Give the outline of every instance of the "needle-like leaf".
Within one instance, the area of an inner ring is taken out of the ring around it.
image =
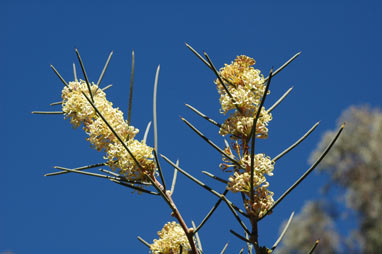
[[[76,48],[75,50],[76,54],[82,70],[89,92],[90,96],[92,102],[94,102],[93,94],[92,93],[90,83],[88,77],[86,73],[85,67],[83,63],[78,50]]]
[[[319,124],[321,122],[318,122],[310,129],[298,140],[293,144],[278,155],[273,158],[274,163],[275,162],[283,156],[293,149],[298,145],[312,133],[316,128]]]
[[[177,176],[177,172],[178,172],[177,168],[174,168],[174,170],[172,182],[171,189],[170,191],[171,195],[174,193],[175,186],[176,184]],[[176,161],[176,165],[178,168],[179,164],[179,160]]]
[[[154,156],[158,171],[159,171],[159,173],[162,183],[164,190],[166,190],[166,188],[167,190],[166,185],[163,174],[158,158],[157,152],[156,149],[153,149]]]
[[[199,225],[195,230],[195,232],[198,232],[201,228],[207,221],[212,215],[216,209],[217,209],[220,204],[222,200],[220,197],[218,200],[208,213]],[[227,188],[223,193],[222,195],[225,196],[228,192]]]
[[[113,51],[111,51],[106,62],[104,67],[102,71],[96,84],[97,86],[98,88],[101,82],[108,67],[110,61],[113,54]]]
[[[313,254],[314,251],[319,243],[319,240],[316,240],[316,241],[312,248],[308,253],[309,254]]]
[[[236,210],[244,216],[247,217],[249,216],[239,208],[235,206],[232,202],[227,199],[221,194],[214,190],[210,187],[205,184],[190,174],[176,165],[170,160],[165,156],[161,154],[161,157],[172,166],[176,168],[177,170],[190,179],[196,183],[216,196],[222,199],[223,199],[231,205]]]
[[[77,77],[77,73],[75,63],[73,63],[73,69],[74,81],[77,82],[78,81]]]
[[[228,242],[227,242],[224,247],[220,253],[221,254],[225,254],[225,250],[226,250],[229,244]]]
[[[154,147],[157,152],[158,150],[158,141],[157,124],[157,111],[156,107],[157,101],[157,90],[159,73],[160,69],[160,65],[158,65],[155,77],[154,87],[153,98],[153,116],[154,134]]]
[[[181,117],[182,120],[195,132],[204,140],[218,151],[223,155],[233,162],[235,164],[240,167],[242,167],[239,162],[236,161],[236,160],[226,153],[219,147],[210,140],[202,133],[195,127],[185,119]]]
[[[74,168],[74,170],[83,170],[93,168],[104,166],[107,164],[104,163],[96,163],[98,164],[93,164],[85,166]],[[46,176],[51,176],[65,174],[70,172],[67,171],[59,171],[51,173],[50,173],[43,175]]]
[[[205,171],[203,171],[201,172],[208,176],[212,178],[225,184],[228,184],[228,181],[225,180],[212,174],[212,173]]]
[[[188,104],[185,104],[185,106],[186,106],[196,113],[197,114],[211,123],[215,125],[220,128],[221,128],[221,124],[217,122],[209,117],[202,113],[192,106]]]
[[[62,105],[63,102],[61,101],[57,102],[54,102],[50,104],[50,106],[61,105]],[[110,84],[105,87],[100,90],[104,91],[112,87],[112,84]]]
[[[281,103],[292,90],[293,88],[293,86],[287,90],[272,106],[266,111],[269,113],[270,113]]]
[[[222,198],[226,203],[236,219],[242,227],[247,234],[251,234],[250,233],[248,229],[244,223],[240,218],[233,207],[232,206],[225,196],[223,194]]]
[[[269,209],[259,220],[263,219],[266,215],[267,215],[295,188],[309,175],[327,154],[336,141],[341,133],[343,129],[345,124],[342,124],[341,126],[334,137],[326,148],[316,161],[313,164],[294,184],[283,193],[280,197]]]
[[[113,179],[109,179],[113,182],[129,188],[136,190],[140,192],[143,192],[149,194],[155,195],[159,195],[159,193],[150,191],[133,185],[131,184],[129,184],[125,182]]]
[[[288,220],[288,221],[279,237],[274,244],[271,249],[272,251],[273,252],[277,247],[279,243],[280,243],[284,236],[293,218],[294,214],[294,212],[292,212]]]
[[[150,244],[141,237],[139,236],[137,236],[137,238],[138,240],[149,248],[151,247]]]
[[[200,59],[208,68],[212,69],[211,65],[195,50],[188,44],[186,43],[184,44]]]
[[[65,112],[61,111],[32,111],[32,114],[62,114]]]
[[[50,66],[55,73],[65,86],[69,87],[68,83],[67,83],[55,68],[53,65],[50,65]]]
[[[193,220],[192,222],[191,220],[194,231],[193,233],[195,236],[197,241],[198,247],[199,250],[202,251],[203,251],[203,250],[200,239],[198,232],[196,230],[196,226]]]
[[[59,169],[70,172],[81,174],[97,177],[102,178],[118,180],[118,178],[112,176],[100,174],[84,171],[77,170],[71,169],[66,168],[58,166],[56,166],[53,168]]]
[[[244,237],[237,233],[231,229],[230,232],[241,240],[246,241],[244,242],[250,243],[250,241]]]
[[[226,86],[218,72],[211,60],[206,52],[204,52],[204,54],[207,59],[207,60],[212,68],[212,70],[218,79],[220,83],[223,87],[225,91],[228,95],[238,111],[241,113],[242,113],[242,111],[236,103],[236,102],[232,95]]]
[[[150,121],[147,126],[144,134],[143,141],[145,143],[146,143],[148,135],[151,125],[151,121]]]
[[[129,95],[128,118],[128,123],[130,126],[131,122],[131,111],[132,107],[133,89],[134,78],[135,68],[135,54],[133,49],[132,54],[131,72],[130,79],[130,86]]]
[[[292,57],[280,67],[271,75],[274,76],[276,75],[287,66],[301,54],[301,52],[299,52]],[[271,77],[269,76],[265,78],[264,82],[265,82]]]
[[[110,88],[111,86],[112,88],[112,84],[110,84],[105,87],[100,90],[104,91]]]
[[[104,169],[100,168],[102,169],[98,169],[102,172],[109,174],[109,175],[117,177],[121,181],[133,184],[144,185],[151,185],[151,183],[138,181],[130,180],[128,179],[124,176],[108,170]]]

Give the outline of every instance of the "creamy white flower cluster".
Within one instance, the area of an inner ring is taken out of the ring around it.
[[[234,108],[235,112],[223,123],[220,130],[220,134],[223,135],[231,134],[231,138],[237,139],[243,137],[248,138],[250,134],[253,124],[253,120],[258,110],[259,105],[265,91],[264,77],[261,75],[259,70],[250,67],[255,64],[255,59],[242,55],[236,58],[235,61],[228,65],[220,69],[219,73],[225,83],[225,85],[231,96],[227,92],[218,79],[214,81],[220,95],[221,112],[225,114]],[[256,136],[259,138],[266,138],[268,134],[267,124],[273,117],[262,107],[256,128]],[[236,107],[240,108],[239,112]]]
[[[225,114],[232,110],[234,110],[222,125],[219,132],[222,136],[229,135],[232,140],[233,147],[237,154],[239,159],[240,167],[232,163],[231,161],[224,157],[221,166],[224,169],[231,168],[234,174],[228,178],[227,189],[233,192],[242,192],[249,198],[245,200],[245,205],[248,212],[258,217],[264,215],[273,203],[273,193],[267,189],[269,185],[265,175],[273,176],[274,163],[269,157],[264,154],[256,154],[254,160],[254,173],[253,178],[254,196],[250,198],[251,192],[251,161],[248,143],[253,126],[254,119],[259,109],[260,103],[264,94],[266,87],[264,78],[260,71],[252,67],[255,63],[255,59],[242,55],[236,58],[230,65],[226,64],[219,72],[226,87],[225,89],[219,80],[215,80],[220,97],[221,108],[221,112]],[[268,124],[272,119],[272,115],[262,106],[255,128],[255,138],[268,138]],[[231,149],[228,144],[224,151],[229,155],[233,156]]]
[[[271,159],[263,154],[256,154],[254,160],[254,174],[253,178],[254,194],[254,202],[251,207],[248,201],[245,205],[248,211],[254,214],[258,217],[261,217],[270,207],[274,203],[273,197],[273,193],[266,188],[270,185],[265,178],[265,174],[271,176],[273,175],[274,163]],[[250,156],[246,155],[239,161],[243,166],[245,170],[235,168],[234,175],[229,177],[228,181],[227,189],[233,192],[242,192],[250,197],[251,180],[250,165]]]
[[[159,239],[154,239],[153,244],[150,245],[151,253],[172,254],[176,254],[180,253],[180,247],[182,244],[182,254],[187,254],[191,248],[187,238],[184,231],[180,225],[175,222],[169,222],[164,225],[162,230],[158,232]]]
[[[117,138],[98,115],[82,93],[84,93],[90,98],[89,90],[85,81],[81,80],[79,81],[69,82],[69,86],[62,89],[62,97],[63,101],[62,108],[66,118],[69,118],[74,128],[76,128],[83,124],[83,128],[89,136],[87,139],[97,151],[105,150],[107,162],[110,167],[131,180],[143,180],[146,172],[155,172],[155,165],[153,161],[152,148],[148,146],[143,142],[140,142],[134,139],[139,130],[129,125],[124,119],[123,112],[118,109],[113,107],[113,104],[106,99],[106,94],[93,83],[91,89],[95,106],[120,137],[125,141],[127,146],[141,165],[144,170],[138,167],[135,162]]]

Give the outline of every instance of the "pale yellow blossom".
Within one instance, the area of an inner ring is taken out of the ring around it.
[[[162,230],[158,232],[159,239],[154,239],[153,244],[150,245],[151,253],[172,254],[180,254],[180,245],[182,245],[182,254],[187,254],[191,248],[188,241],[187,237],[184,231],[180,225],[175,222],[169,222],[164,225]]]
[[[222,125],[220,129],[219,134],[223,136],[230,134],[233,139],[243,138],[247,138],[250,136],[253,124],[254,119],[257,112],[257,107],[251,110],[247,110],[242,113],[235,111],[235,113],[231,114]],[[256,124],[256,138],[268,138],[268,127],[267,129],[268,124],[272,119],[272,115],[266,111],[264,107],[262,107],[259,117]]]
[[[228,81],[226,86],[234,100],[229,96],[219,80],[215,81],[220,96],[221,110],[224,114],[232,109],[236,109],[237,105],[241,109],[245,110],[252,109],[258,105],[263,95],[265,90],[264,77],[261,75],[259,70],[255,69],[250,66],[255,64],[255,60],[249,57],[243,55],[237,57],[234,62],[220,69],[219,73],[223,79],[223,81]]]
[[[120,171],[118,172],[131,180],[145,180],[145,174],[152,174],[155,170],[155,164],[153,160],[153,153],[152,155],[153,148],[148,146],[144,142],[140,142],[135,139],[131,139],[126,142],[127,146],[136,159],[139,163],[142,168],[139,167],[134,160],[120,142],[110,143],[107,149],[107,153],[105,157],[108,161],[108,164],[112,169]]]
[[[274,201],[273,197],[274,193],[270,191],[265,187],[262,186],[255,189],[254,190],[254,198],[253,196],[254,201],[251,206],[251,203],[248,199],[245,203],[246,209],[257,217],[260,218],[270,209],[274,202]]]

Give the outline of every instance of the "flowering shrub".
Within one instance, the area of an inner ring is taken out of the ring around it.
[[[223,158],[220,166],[224,171],[233,173],[225,180],[208,173],[208,175],[226,184],[226,191],[222,193],[217,192],[162,155],[162,158],[178,171],[219,198],[212,210],[198,226],[188,227],[172,199],[173,187],[167,188],[159,163],[156,149],[146,145],[145,137],[141,142],[135,139],[138,129],[130,125],[130,120],[125,120],[122,112],[106,99],[105,89],[100,89],[99,84],[107,67],[110,56],[97,84],[89,82],[79,53],[76,51],[85,79],[78,81],[75,73],[74,81],[67,83],[52,65],[53,69],[65,86],[62,91],[62,101],[58,103],[62,105],[62,114],[69,119],[74,128],[81,126],[88,135],[87,139],[96,150],[105,152],[105,163],[72,169],[55,167],[63,171],[52,173],[46,175],[57,175],[70,172],[105,178],[142,193],[158,195],[167,203],[178,222],[168,222],[158,234],[160,236],[150,244],[139,237],[142,242],[149,247],[151,253],[173,254],[178,253],[203,253],[198,232],[223,200],[244,231],[244,235],[231,230],[231,233],[246,243],[249,253],[254,249],[257,254],[270,253],[276,248],[285,231],[271,248],[261,246],[258,240],[258,222],[273,211],[280,201],[309,174],[328,151],[340,133],[343,127],[338,132],[324,152],[311,168],[275,202],[266,176],[272,176],[276,161],[292,149],[312,132],[317,124],[295,143],[273,159],[262,153],[255,153],[255,139],[268,137],[268,125],[272,118],[271,111],[284,99],[288,92],[268,110],[263,106],[266,97],[270,92],[269,87],[272,77],[297,57],[297,54],[276,71],[265,78],[259,70],[252,68],[256,60],[244,55],[239,56],[230,64],[226,65],[218,71],[207,54],[204,58],[188,45],[186,46],[216,74],[214,82],[220,95],[221,113],[229,115],[222,125],[218,123],[190,106],[189,107],[201,116],[220,128],[219,133],[230,138],[230,143],[225,140],[226,147],[222,150],[186,120],[182,118],[185,123],[208,143],[222,154]],[[225,197],[228,191],[242,194],[242,210]],[[105,174],[97,174],[85,170],[104,165],[109,166],[113,171],[101,169]],[[154,133],[156,141],[156,114],[154,110]],[[248,228],[243,219],[249,220],[252,229]],[[175,173],[173,183],[177,180]],[[151,186],[156,191],[150,191]],[[37,113],[50,113],[48,112],[33,112]]]

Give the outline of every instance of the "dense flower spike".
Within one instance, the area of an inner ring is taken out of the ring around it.
[[[143,170],[138,166],[123,146],[105,123],[102,118],[97,115],[93,108],[83,95],[82,92],[89,96],[89,91],[85,81],[81,80],[80,81],[70,82],[68,87],[64,87],[62,92],[63,104],[63,111],[66,117],[70,119],[74,129],[83,124],[83,128],[89,136],[87,139],[98,151],[105,150],[106,154],[105,159],[108,159],[108,165],[113,169],[118,171],[130,180],[144,180],[144,173],[152,174],[155,170],[155,165],[153,161],[152,148],[143,143],[133,139],[139,130],[127,124],[123,117],[123,112],[118,109],[113,107],[113,104],[106,99],[106,94],[94,84],[91,85],[91,90],[93,95],[94,103],[97,108],[111,126],[122,139],[126,141],[128,147],[142,167]]]
[[[152,153],[153,149],[144,143],[134,139],[135,140],[130,139],[127,143],[128,148],[133,154],[136,159],[143,168],[144,172],[138,166],[133,159],[126,150],[120,143],[113,143],[109,144],[107,151],[107,155],[104,159],[108,159],[108,165],[113,169],[119,169],[120,173],[126,176],[131,180],[145,180],[145,173],[150,175],[155,169],[155,164],[153,160],[154,157]]]
[[[182,246],[182,254],[187,254],[191,248],[189,244],[188,240],[181,226],[175,222],[169,222],[165,224],[162,230],[158,232],[159,239],[154,239],[153,244],[149,245],[152,253],[171,254],[176,254],[180,253],[180,246]]]
[[[258,110],[261,99],[265,91],[264,76],[260,75],[260,71],[250,67],[255,64],[255,60],[249,57],[243,55],[237,57],[234,62],[220,69],[219,75],[227,82],[226,86],[233,99],[228,94],[218,79],[214,81],[220,94],[221,112],[225,114],[230,110],[235,109],[235,112],[225,121],[220,130],[220,134],[223,135],[231,134],[231,138],[247,138],[250,134],[252,127],[254,118]],[[268,131],[267,126],[272,117],[263,107],[256,127],[256,135],[260,138],[266,138],[268,135]],[[240,108],[241,112],[236,111],[236,106]]]
[[[253,177],[254,197],[250,197],[251,187],[251,160],[249,148],[247,142],[251,134],[253,123],[266,87],[264,83],[265,79],[260,73],[260,71],[250,67],[255,64],[255,59],[242,55],[236,58],[234,62],[220,69],[219,73],[225,82],[231,96],[227,92],[219,80],[215,80],[220,97],[221,108],[221,112],[225,114],[230,110],[234,110],[221,126],[219,134],[223,136],[228,135],[233,139],[233,147],[237,154],[241,167],[232,164],[229,160],[223,157],[222,169],[230,169],[235,173],[229,179],[227,189],[233,192],[242,192],[249,198],[246,202],[246,208],[248,212],[258,218],[265,214],[274,202],[272,193],[266,188],[270,185],[265,178],[265,174],[273,176],[274,163],[271,159],[263,154],[256,154],[254,158],[254,173]],[[272,119],[272,115],[262,106],[255,128],[256,138],[268,138],[268,124]],[[230,155],[233,155],[230,147],[226,147],[225,152]],[[241,110],[237,110],[236,106]]]
[[[227,87],[240,109],[252,109],[258,105],[265,90],[264,77],[260,75],[260,71],[250,67],[255,64],[255,60],[249,57],[243,55],[237,57],[234,62],[220,69],[219,74],[222,76],[223,80],[227,80],[229,83]],[[226,92],[219,80],[215,80],[220,97],[221,109],[224,114],[230,110],[236,108],[232,100]]]

